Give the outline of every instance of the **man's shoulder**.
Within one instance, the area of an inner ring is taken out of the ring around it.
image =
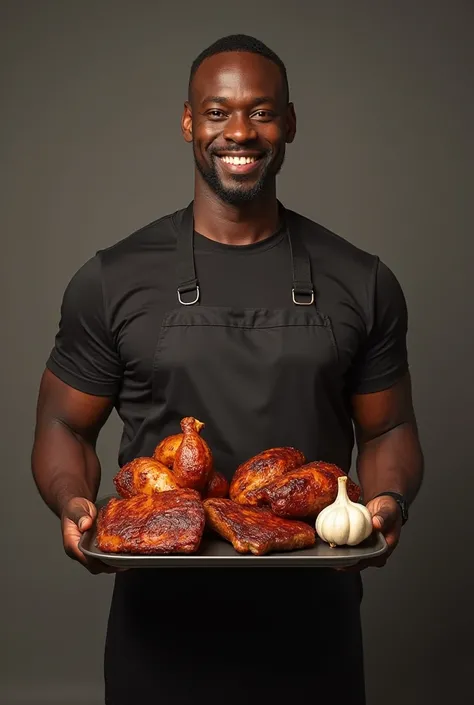
[[[358,246],[349,240],[313,219],[296,211],[287,208],[289,220],[298,230],[311,257],[315,256],[329,260],[336,260],[341,264],[351,264],[357,268],[372,268],[378,261],[378,256]]]
[[[177,210],[166,214],[140,227],[128,235],[109,246],[98,250],[97,255],[103,264],[109,265],[122,260],[131,256],[140,256],[140,254],[145,254],[149,255],[151,251],[160,252],[165,252],[168,250],[174,250],[176,243],[176,231],[174,225],[174,219],[183,211]]]

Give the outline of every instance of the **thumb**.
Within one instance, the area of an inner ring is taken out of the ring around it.
[[[386,521],[382,512],[378,511],[373,517],[373,525],[376,530],[383,531],[386,525]]]
[[[76,524],[81,533],[89,529],[92,525],[97,513],[96,509],[93,503],[84,498],[76,498],[71,500],[66,513],[67,517]]]
[[[383,501],[382,499],[372,511],[372,515],[373,525],[376,530],[384,532],[388,531],[392,527],[396,520],[397,514],[397,507],[394,507],[391,501]]]

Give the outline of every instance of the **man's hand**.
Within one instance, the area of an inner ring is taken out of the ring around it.
[[[361,571],[368,567],[383,567],[399,542],[402,524],[401,510],[394,498],[390,496],[380,496],[368,502],[366,506],[372,516],[372,522],[374,530],[382,533],[387,541],[388,547],[385,553],[378,558],[364,560],[351,567],[340,569],[346,571]]]
[[[70,500],[66,505],[61,515],[61,522],[64,548],[66,553],[69,557],[85,566],[92,574],[107,573],[114,573],[122,570],[107,565],[98,560],[92,559],[84,555],[78,547],[79,540],[84,532],[91,528],[96,517],[97,513],[95,505],[90,501],[82,497],[78,497]]]

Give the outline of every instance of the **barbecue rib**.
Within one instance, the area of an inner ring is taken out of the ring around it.
[[[226,478],[220,473],[214,470],[213,470],[202,494],[203,498],[224,498],[228,496],[229,488],[229,484]]]
[[[128,499],[111,498],[107,505],[99,510],[97,522],[97,545],[102,552],[109,553],[145,554],[149,555],[177,553],[192,554],[199,548],[205,525],[205,516],[202,502],[196,490],[180,489],[153,495],[136,495]]]
[[[199,434],[205,424],[192,417],[186,417],[181,420],[181,427],[184,435],[181,443],[176,451],[173,466],[173,474],[177,481],[182,487],[186,487],[198,490],[203,490],[206,485],[211,473],[213,466],[213,458],[209,447],[204,439]]]
[[[302,466],[271,482],[260,489],[257,497],[260,504],[267,504],[277,516],[289,518],[315,518],[320,511],[336,499],[338,488],[337,478],[345,474],[340,468],[333,464],[317,461]],[[361,495],[360,487],[348,477],[347,488],[349,498],[356,503]]]
[[[284,519],[276,516],[267,509],[240,505],[229,499],[216,498],[203,501],[207,525],[225,539],[230,542],[235,550],[240,553],[251,553],[255,555],[263,555],[275,551],[291,551],[309,547],[314,545],[316,540],[315,530],[310,525],[303,522]]]
[[[114,484],[119,495],[125,499],[137,494],[145,494],[149,495],[169,490],[177,489],[179,485],[172,473],[167,467],[152,458],[146,457],[140,457],[131,461],[122,467],[113,479]]]
[[[237,468],[230,484],[230,499],[241,504],[252,505],[258,505],[258,493],[261,488],[273,480],[302,465],[307,461],[302,452],[292,447],[281,447],[266,450],[248,460]]]

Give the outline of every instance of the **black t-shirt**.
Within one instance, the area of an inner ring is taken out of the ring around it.
[[[177,306],[176,232],[171,223],[171,215],[167,215],[108,248],[100,251],[81,267],[71,279],[63,297],[59,330],[46,366],[65,383],[85,393],[112,398],[125,427],[118,463],[126,457],[127,446],[146,417],[151,403],[151,382],[153,357],[164,313]],[[304,244],[310,256],[317,308],[331,319],[339,357],[345,395],[372,393],[391,387],[408,369],[406,342],[407,312],[404,295],[394,274],[378,257],[362,250],[309,219],[294,214],[300,221]],[[201,295],[199,305],[239,308],[291,308],[292,271],[288,241],[283,230],[263,241],[245,246],[224,245],[196,233],[194,239],[196,269]]]

